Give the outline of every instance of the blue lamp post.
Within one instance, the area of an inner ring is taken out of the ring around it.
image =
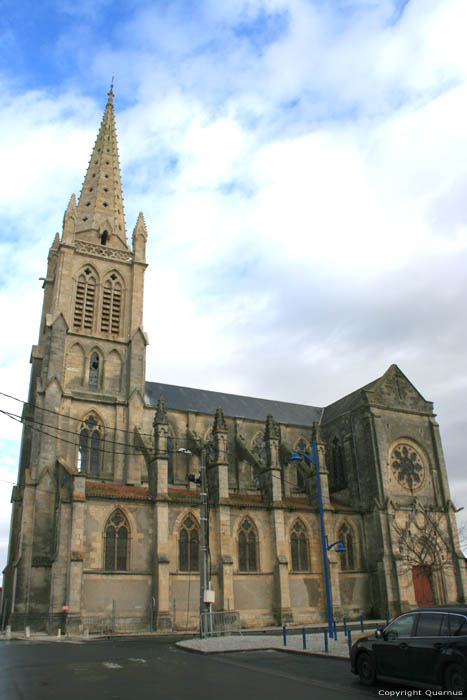
[[[296,461],[302,461],[303,458],[315,467],[316,473],[318,501],[320,518],[321,539],[322,547],[323,564],[325,583],[326,601],[329,637],[333,639],[333,617],[331,592],[327,552],[336,546],[336,552],[344,552],[345,548],[340,540],[329,545],[328,538],[325,532],[321,486],[319,468],[319,461],[316,440],[312,442],[312,454],[311,456],[304,452],[300,451],[294,451],[289,459],[289,462]]]

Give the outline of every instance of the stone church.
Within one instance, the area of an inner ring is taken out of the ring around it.
[[[327,552],[332,603],[335,618],[393,614],[418,604],[465,601],[466,577],[434,409],[394,364],[380,377],[324,408],[164,384],[145,380],[145,359],[148,340],[143,327],[143,298],[148,234],[142,213],[137,219],[130,246],[127,242],[113,102],[112,88],[77,203],[73,194],[64,215],[62,234],[56,235],[49,252],[38,344],[32,347],[29,397],[23,411],[23,431],[18,479],[12,494],[13,507],[8,561],[4,574],[2,622],[15,628],[58,629],[66,612],[68,629],[95,629],[111,616],[116,629],[194,629],[199,625],[200,489],[188,476],[199,474],[199,447],[206,456],[209,509],[209,575],[215,595],[214,610],[238,611],[243,626],[326,621],[326,605],[316,473],[309,463],[288,461],[294,449],[311,454],[313,441],[317,447],[325,532],[329,543],[343,543]]]

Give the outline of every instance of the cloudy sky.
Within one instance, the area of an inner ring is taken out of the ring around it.
[[[1,348],[0,391],[26,399],[31,346],[37,339],[47,252],[72,192],[79,193],[113,74],[128,235],[143,209],[149,232],[144,325],[149,337],[147,376],[150,380],[323,406],[381,375],[395,362],[428,400],[435,401],[455,505],[467,507],[467,477],[464,472],[467,379],[465,314],[467,255],[467,65],[465,0],[81,0],[2,0],[0,18],[0,299],[3,321]],[[5,563],[11,486],[16,477],[20,428],[4,417],[0,423],[0,563]],[[18,405],[0,396],[0,408],[18,412]]]

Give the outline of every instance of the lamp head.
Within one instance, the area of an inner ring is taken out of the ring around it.
[[[302,457],[299,455],[294,451],[291,455],[288,460],[288,462],[298,461],[302,461]]]
[[[336,552],[340,552],[341,553],[346,551],[346,549],[342,542],[340,540],[337,544],[336,548]]]

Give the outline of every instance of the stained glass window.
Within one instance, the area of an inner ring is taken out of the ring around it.
[[[297,520],[293,527],[291,534],[290,541],[292,560],[292,571],[309,571],[308,540],[305,527],[301,522]]]
[[[250,519],[246,518],[243,522],[240,528],[238,538],[238,549],[239,571],[257,571],[258,567],[257,536],[255,527]]]
[[[199,532],[197,524],[195,520],[192,516],[188,515],[183,522],[179,534],[179,571],[199,571]]]
[[[121,511],[117,510],[110,518],[106,527],[105,534],[105,569],[109,571],[126,571],[128,568],[129,552],[129,526],[125,517]]]
[[[92,415],[85,420],[80,429],[78,455],[78,470],[95,476],[99,475],[102,450],[102,430]]]

